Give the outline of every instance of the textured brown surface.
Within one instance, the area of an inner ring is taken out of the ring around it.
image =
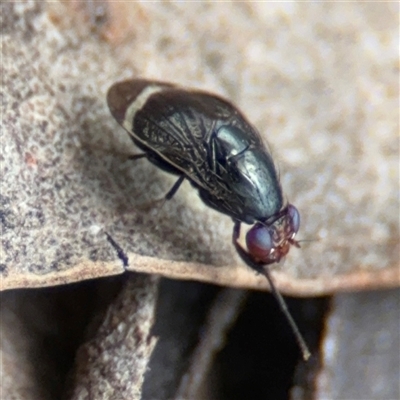
[[[110,279],[99,282],[85,282],[79,285],[72,285],[34,290],[16,290],[2,293],[0,305],[0,364],[1,368],[0,399],[87,399],[117,398],[135,399],[140,397],[144,374],[150,357],[157,340],[149,331],[153,327],[158,278],[147,275],[131,274],[124,282]]]
[[[102,3],[99,9],[40,2],[5,6],[2,24],[3,39],[2,168],[1,198],[2,242],[1,263],[3,288],[50,285],[104,275],[121,273],[123,269],[115,251],[105,239],[105,231],[110,232],[122,248],[133,257],[139,254],[165,260],[201,262],[207,281],[217,266],[241,265],[230,243],[232,221],[204,206],[189,185],[184,185],[175,198],[160,209],[150,205],[153,200],[162,197],[173,181],[144,160],[132,163],[124,157],[137,151],[121,128],[114,122],[105,105],[105,92],[112,82],[128,77],[144,76],[207,89],[226,96],[238,104],[269,142],[281,172],[281,180],[286,196],[301,211],[302,223],[299,238],[318,240],[304,243],[301,250],[293,249],[279,270],[291,279],[299,278],[299,293],[321,293],[339,289],[349,273],[369,275],[367,281],[352,279],[354,288],[399,284],[398,177],[398,119],[396,6],[388,4],[320,4],[316,5],[204,4]],[[241,266],[242,286],[259,287],[251,270]],[[170,276],[181,277],[184,264],[175,271],[175,265],[160,260]],[[301,289],[301,279],[310,279],[309,291]],[[140,256],[129,266],[134,270],[141,261]],[[225,285],[238,285],[227,278],[220,281]],[[332,277],[341,281],[332,287]],[[295,293],[292,283],[286,290]],[[105,13],[94,18],[96,10]]]
[[[1,226],[0,289],[25,288],[56,285],[123,273],[123,263],[106,237],[107,231],[129,257],[129,269],[187,280],[194,279],[228,286],[267,289],[265,281],[242,264],[231,245],[232,221],[204,206],[191,186],[185,183],[174,199],[161,208],[153,202],[166,193],[175,180],[144,160],[133,163],[126,157],[138,151],[111,116],[104,100],[108,88],[117,80],[140,77],[168,81],[217,93],[237,104],[268,141],[280,171],[285,196],[300,210],[302,222],[298,238],[304,240],[301,249],[292,249],[283,265],[274,266],[277,285],[286,293],[303,296],[362,289],[399,286],[399,186],[398,5],[394,3],[247,3],[57,2],[2,2],[1,17],[2,60],[0,182],[0,222]],[[71,334],[62,340],[69,363],[55,356],[62,334],[95,319],[91,302],[104,300],[106,292],[87,291],[86,283],[80,283],[80,297],[70,287],[2,293],[0,337],[3,394],[22,399],[61,398],[66,377],[70,376],[76,350],[84,338]],[[185,352],[196,337],[199,320],[188,340],[192,320],[188,318],[173,346],[165,343],[169,354],[179,354],[175,369],[163,370],[162,359],[155,358],[152,386],[173,374],[163,393],[175,393],[185,365]],[[69,388],[74,394],[92,380],[91,369],[82,368]],[[170,315],[180,315],[181,308],[174,308],[173,296]],[[98,379],[92,388],[97,394],[103,385]],[[175,335],[176,324],[171,324],[171,336]],[[122,390],[134,391],[127,385],[121,385]],[[187,315],[197,317],[189,306]],[[152,303],[145,301],[139,312]]]
[[[271,144],[281,171],[282,182],[286,195],[301,211],[302,225],[299,237],[319,240],[304,244],[301,250],[293,249],[283,268],[289,276],[312,279],[322,285],[332,277],[357,271],[371,274],[379,285],[380,272],[393,268],[394,285],[398,284],[398,157],[398,109],[395,5],[330,4],[281,6],[259,3],[244,5],[209,5],[108,3],[107,24],[90,31],[81,9],[40,3],[18,7],[9,4],[3,24],[3,59],[2,220],[2,288],[49,285],[123,271],[114,251],[105,239],[104,231],[110,231],[125,251],[168,259],[194,261],[216,265],[240,264],[230,245],[231,221],[206,208],[188,186],[163,208],[144,213],[139,206],[163,195],[172,181],[144,161],[134,164],[123,160],[124,154],[136,152],[126,135],[112,120],[105,105],[104,94],[113,81],[129,76],[146,76],[214,90],[236,101]],[[127,28],[119,31],[122,14],[130,16]],[[115,43],[111,46],[99,38],[99,31]],[[243,269],[244,278],[253,272]],[[167,15],[174,12],[173,24]]]
[[[317,378],[315,399],[396,399],[400,398],[400,387],[399,383],[400,369],[400,355],[398,350],[400,346],[399,316],[400,312],[400,290],[395,290],[376,292],[369,292],[353,294],[338,294],[332,303],[331,312],[327,322],[325,336],[323,342],[323,364]]]
[[[109,307],[101,325],[97,330],[95,336],[81,346],[77,354],[71,399],[139,399],[141,392],[144,376],[149,360],[157,340],[150,332],[154,322],[157,278],[144,275],[140,277],[132,276],[111,306]]]

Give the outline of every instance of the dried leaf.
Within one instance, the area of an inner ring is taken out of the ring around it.
[[[245,5],[193,4],[109,3],[96,31],[80,9],[64,3],[27,2],[17,6],[9,2],[2,21],[3,67],[1,194],[2,247],[1,256],[1,289],[50,285],[124,272],[124,266],[105,236],[107,231],[129,256],[131,269],[145,271],[152,256],[160,267],[157,271],[178,278],[184,276],[209,281],[236,265],[236,269],[218,283],[230,286],[267,288],[238,258],[230,243],[232,224],[228,218],[205,207],[188,184],[164,208],[143,212],[143,206],[164,195],[172,183],[172,179],[144,161],[134,164],[125,158],[136,151],[128,136],[112,119],[105,105],[105,91],[116,80],[134,76],[142,76],[166,79],[186,85],[207,88],[235,100],[270,143],[281,172],[282,185],[289,200],[299,208],[302,218],[300,239],[318,239],[291,251],[276,280],[286,293],[321,294],[335,291],[399,285],[398,166],[398,142],[397,43],[385,38],[396,37],[397,25],[392,5],[326,4],[289,8],[255,3]],[[126,21],[125,33],[115,33],[121,15],[137,16]],[[100,39],[99,32],[119,44],[114,46]],[[282,29],[282,18],[290,29]]]

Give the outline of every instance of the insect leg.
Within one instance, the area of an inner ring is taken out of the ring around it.
[[[181,175],[168,192],[165,196],[164,199],[166,201],[172,199],[172,198],[176,193],[183,182],[185,178],[185,175]]]
[[[238,241],[239,237],[240,237],[241,223],[240,221],[234,221],[234,225],[232,237],[232,242],[237,252],[244,262],[250,267],[260,273],[263,273],[263,265],[265,264],[260,264],[256,262],[253,258],[241,245]]]
[[[240,221],[234,221],[234,225],[232,239],[233,244],[236,250],[245,263],[250,267],[265,276],[270,286],[272,294],[278,302],[280,308],[288,321],[298,343],[304,360],[308,360],[311,354],[298,327],[290,313],[290,312],[284,299],[276,287],[266,263],[260,264],[237,242],[240,236],[240,229],[241,225]]]
[[[179,178],[172,187],[167,193],[164,197],[164,201],[166,200],[170,200],[176,193],[183,182],[186,176],[182,175]],[[154,159],[148,157],[150,156],[146,153],[142,153],[140,154],[136,154],[129,156],[130,161],[131,160],[137,160],[142,158],[146,158],[150,160],[150,161],[154,161]]]
[[[166,203],[164,202],[171,200],[172,198],[176,193],[183,182],[185,178],[185,176],[183,175],[181,175],[172,187],[162,199],[158,200],[155,201],[157,202],[161,202],[160,209]]]
[[[128,157],[129,160],[135,160],[143,158],[148,158],[146,153],[141,153],[143,154],[135,154]]]

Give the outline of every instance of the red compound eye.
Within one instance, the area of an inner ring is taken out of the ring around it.
[[[254,257],[264,262],[269,262],[269,255],[273,246],[272,238],[269,231],[267,227],[263,225],[257,223],[249,230],[246,236],[246,242],[249,253]]]

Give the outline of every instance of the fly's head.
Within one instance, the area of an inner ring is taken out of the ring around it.
[[[289,204],[276,215],[263,222],[258,222],[247,232],[246,239],[247,248],[250,255],[257,263],[266,265],[278,262],[289,252],[290,246],[300,247],[299,243],[294,239],[300,227],[300,215],[297,209],[293,205]]]

